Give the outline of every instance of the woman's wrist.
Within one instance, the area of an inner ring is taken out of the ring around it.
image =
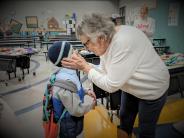
[[[84,67],[83,71],[88,74],[90,70],[92,67],[88,64]]]

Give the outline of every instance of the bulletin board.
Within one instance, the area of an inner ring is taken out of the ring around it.
[[[178,24],[179,16],[179,12],[180,4],[178,3],[170,3],[169,6],[168,22],[168,26],[177,26]]]
[[[27,16],[25,17],[26,19],[26,24],[27,28],[38,28],[38,20],[37,16]]]
[[[22,25],[23,24],[18,21],[14,19],[11,19],[10,21],[11,31],[15,33],[19,33],[21,29]]]

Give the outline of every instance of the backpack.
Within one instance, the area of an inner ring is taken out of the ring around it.
[[[77,90],[77,88],[75,84],[70,81],[64,81],[61,80],[62,83],[58,83],[56,80],[56,76],[57,72],[53,74],[52,74],[49,81],[50,83],[47,84],[46,89],[44,94],[43,103],[43,126],[44,130],[45,138],[57,138],[59,130],[60,127],[60,137],[64,138],[65,137],[69,138],[70,137],[74,138],[75,137],[79,134],[80,134],[83,129],[83,116],[81,117],[77,117],[71,116],[64,106],[61,104],[56,107],[57,109],[61,110],[61,115],[56,114],[56,109],[54,108],[54,104],[52,99],[53,97],[52,86],[57,86],[63,88],[72,92],[76,92]]]

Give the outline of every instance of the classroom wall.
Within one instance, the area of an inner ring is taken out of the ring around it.
[[[170,45],[170,51],[175,52],[179,52],[184,53],[184,2],[181,0],[161,0],[163,1],[157,0],[157,5],[156,9],[151,9],[150,12],[150,16],[154,18],[156,21],[156,28],[154,37],[157,38],[166,38],[166,43],[169,47]],[[174,2],[178,2],[180,5],[179,10],[178,25],[176,26],[168,26],[168,22],[169,4]]]
[[[59,21],[60,25],[64,19],[65,14],[70,13],[68,14],[72,14],[74,11],[77,15],[77,19],[80,20],[82,16],[86,13],[96,12],[103,13],[109,16],[111,16],[111,14],[119,12],[118,11],[118,1],[116,0],[49,0],[51,1],[45,0],[40,0],[36,1],[32,0],[33,1],[26,0],[28,1],[24,1],[18,0],[20,1],[15,1],[1,2],[0,7],[0,18],[4,20],[6,21],[4,22],[9,22],[13,15],[15,18],[23,23],[23,27],[24,29],[26,25],[25,22],[25,16],[38,16],[39,21],[39,25],[43,23],[45,28],[48,18],[53,16]]]
[[[147,4],[150,10],[149,11],[149,16],[153,17],[155,19],[156,23],[155,33],[153,37],[156,38],[166,38],[166,45],[170,46],[170,51],[173,52],[179,52],[184,53],[184,2],[181,0],[136,0],[120,0],[119,3],[119,7],[126,6],[126,14],[125,12],[126,20],[126,24],[128,24],[132,25],[133,19],[134,17],[135,19],[139,11],[139,9],[143,4]],[[178,2],[179,4],[179,8],[178,25],[176,26],[168,26],[169,5],[169,4],[174,2]]]

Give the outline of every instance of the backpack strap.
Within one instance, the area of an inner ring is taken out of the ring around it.
[[[61,116],[60,117],[57,123],[60,123],[61,120],[64,116],[67,111],[65,107],[64,109]]]
[[[59,69],[55,71],[50,77],[49,81],[50,85],[53,85],[55,83],[56,79],[56,74],[61,70]]]
[[[57,86],[58,87],[63,88],[72,92],[75,93],[78,91],[77,87],[72,81],[66,80],[68,81],[64,80],[56,80],[54,84],[53,85],[53,86]]]
[[[49,80],[49,82],[46,87],[44,95],[43,104],[43,109],[44,117],[48,122],[49,120],[49,116],[51,116],[51,115],[47,108],[48,108],[50,99],[51,99],[51,93],[49,91],[49,87],[50,89],[51,85],[52,87],[55,82],[56,78],[56,74],[59,70],[56,71],[56,72],[52,74]]]
[[[47,109],[49,102],[50,97],[48,91],[48,86],[45,90],[45,94],[44,95],[45,99],[42,101],[44,101],[43,104],[43,110],[45,118],[48,122],[49,118],[49,113]]]

